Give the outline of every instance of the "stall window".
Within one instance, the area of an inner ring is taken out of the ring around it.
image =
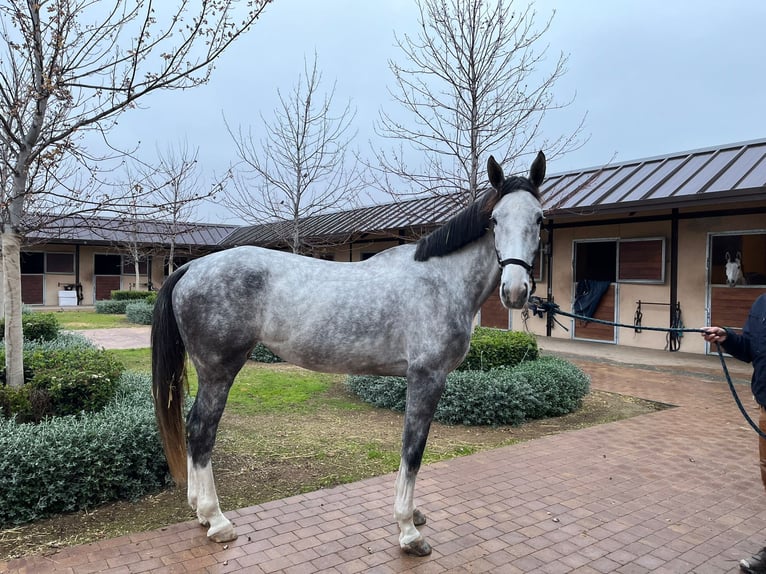
[[[74,253],[46,253],[46,270],[48,273],[69,274],[74,274]]]
[[[660,238],[653,238],[649,239],[620,239],[619,247],[618,281],[623,282],[648,283],[664,283],[665,256],[664,239]]]
[[[20,270],[22,274],[44,274],[45,254],[42,252],[22,252],[20,258]]]
[[[617,241],[613,240],[606,241],[584,241],[575,243],[575,271],[574,276],[575,282],[586,280],[605,281],[614,282],[616,278],[616,265]]]

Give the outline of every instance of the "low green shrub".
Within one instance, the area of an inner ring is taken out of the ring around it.
[[[60,332],[60,328],[58,320],[54,313],[23,312],[22,315],[22,329],[24,340],[34,341],[39,340],[48,341],[55,340]],[[5,318],[0,318],[0,340],[4,339]]]
[[[583,397],[589,392],[590,379],[587,375],[572,363],[557,357],[546,356],[534,361],[522,363],[515,368],[515,375],[519,378],[525,380],[539,402],[540,412],[529,408],[528,414],[530,418],[538,418],[559,416],[572,412],[581,406]]]
[[[121,377],[114,398],[101,412],[49,419],[39,424],[21,424],[11,419],[0,419],[0,474],[3,478],[3,486],[0,490],[0,522],[6,525],[16,525],[59,513],[77,511],[115,500],[123,499],[132,500],[168,485],[167,467],[159,438],[151,398],[149,375],[130,373]]]
[[[347,377],[345,382],[346,388],[366,402],[378,408],[385,408],[397,411],[405,411],[407,383],[405,378],[388,376],[355,375]]]
[[[262,363],[277,363],[284,361],[279,357],[270,351],[267,347],[260,343],[258,343],[253,350],[250,356],[251,360]]]
[[[152,291],[124,290],[113,290],[111,293],[111,300],[118,301],[144,301],[151,297],[154,292]],[[156,300],[156,293],[154,297]]]
[[[589,390],[589,378],[576,366],[562,359],[554,357],[545,357],[534,361],[525,361],[514,367],[503,367],[486,371],[455,371],[448,376],[445,389],[437,408],[434,419],[445,424],[486,425],[517,425],[529,420],[562,415],[576,410]],[[363,400],[378,407],[401,411],[405,409],[406,391],[406,379],[394,377],[352,376],[346,379],[346,387]]]
[[[95,311],[96,313],[105,314],[125,314],[127,305],[132,302],[129,300],[104,300],[100,301],[96,301],[94,305]]]
[[[25,385],[13,389],[5,384],[5,370],[0,371],[0,413],[7,418],[15,417],[20,422],[38,422],[49,416],[62,416],[86,412],[94,412],[103,408],[114,396],[117,382],[125,367],[109,352],[91,347],[54,348],[54,345],[39,345],[24,349],[24,373]],[[0,352],[0,364],[4,364],[5,352],[4,348]]]
[[[125,312],[127,321],[131,323],[143,325],[151,325],[153,316],[154,304],[146,301],[137,301],[135,302],[130,302],[126,307]]]
[[[457,370],[488,370],[500,367],[512,367],[524,361],[535,360],[539,355],[536,338],[528,333],[517,331],[507,331],[496,329],[477,327],[472,335],[469,352]]]

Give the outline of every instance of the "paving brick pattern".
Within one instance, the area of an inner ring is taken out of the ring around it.
[[[106,572],[218,573],[231,572],[301,574],[318,572],[350,574],[360,572],[433,574],[447,572],[626,574],[738,573],[737,561],[766,544],[766,500],[758,474],[755,433],[747,427],[731,398],[725,383],[663,370],[625,368],[617,378],[613,364],[582,363],[592,377],[592,387],[678,405],[670,409],[596,427],[569,432],[423,467],[415,495],[429,522],[421,529],[435,549],[430,557],[414,558],[400,554],[392,511],[394,475],[389,475],[228,512],[241,536],[227,546],[206,541],[205,530],[193,522],[70,548],[49,556],[32,556],[0,564],[0,572],[73,573]],[[740,392],[748,399],[747,386],[740,385]]]

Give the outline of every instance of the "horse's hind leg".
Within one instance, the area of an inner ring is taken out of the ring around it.
[[[232,524],[223,514],[220,508],[212,470],[211,457],[219,422],[223,412],[230,387],[236,374],[244,363],[243,360],[233,372],[230,366],[226,368],[197,367],[199,384],[196,398],[187,418],[187,430],[188,502],[196,512],[200,525],[209,526],[207,537],[216,542],[225,542],[235,539],[237,535]]]
[[[443,392],[446,376],[412,368],[408,374],[408,385],[407,402],[402,443],[402,452],[400,466],[396,481],[394,511],[400,530],[399,543],[404,552],[422,557],[431,553],[431,547],[415,526],[425,523],[425,516],[414,507],[414,493],[416,477],[420,467],[431,423],[440,397]]]

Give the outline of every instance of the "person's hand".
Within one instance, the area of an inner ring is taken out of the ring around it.
[[[718,327],[712,326],[714,327],[709,327],[703,330],[702,335],[704,339],[708,342],[713,343],[720,343],[724,342],[727,337],[727,333],[725,329]]]

